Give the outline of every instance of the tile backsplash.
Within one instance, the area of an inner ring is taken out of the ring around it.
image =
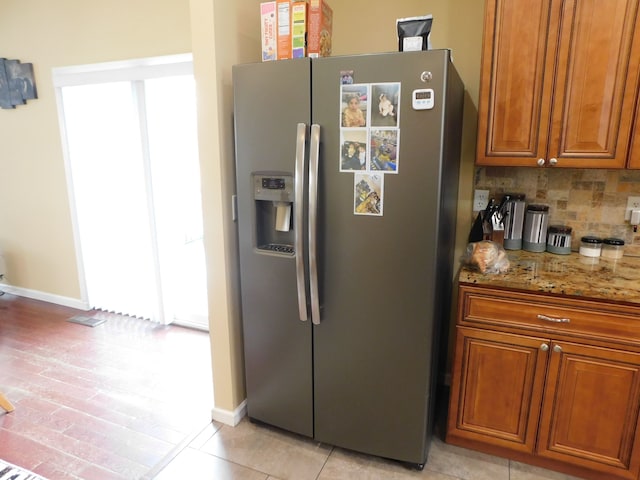
[[[572,250],[579,250],[580,236],[591,235],[602,237],[616,237],[625,240],[625,255],[640,256],[640,227],[636,233],[624,218],[628,196],[640,196],[640,170],[613,170],[511,167],[475,167],[474,189],[490,190],[490,198],[500,199],[504,193],[522,193],[526,195],[526,204],[536,203],[549,205],[549,225],[566,225],[572,227]]]

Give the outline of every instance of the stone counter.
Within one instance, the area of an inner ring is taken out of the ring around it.
[[[568,255],[559,255],[548,253],[533,253],[522,251],[506,251],[510,261],[509,270],[503,274],[483,274],[473,267],[462,266],[460,270],[459,281],[465,283],[521,290],[636,304],[640,304],[640,257],[626,257],[616,260],[584,257],[575,252]]]

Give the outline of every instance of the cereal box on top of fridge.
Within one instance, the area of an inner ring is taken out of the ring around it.
[[[291,0],[277,0],[277,18],[278,22],[277,33],[277,59],[287,59],[291,58],[291,16],[290,12]]]
[[[291,5],[291,58],[302,58],[306,56],[307,26],[307,13],[308,9],[307,0],[302,1],[294,1]]]
[[[307,55],[313,58],[331,56],[331,50],[333,13],[331,8],[325,0],[310,0],[309,8],[308,21]]]
[[[270,1],[260,3],[261,21],[262,55],[262,61],[269,61],[277,59],[277,20],[276,1]]]

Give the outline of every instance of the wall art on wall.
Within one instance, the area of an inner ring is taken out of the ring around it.
[[[33,72],[33,65],[30,63],[22,63],[18,60],[11,60],[4,58],[0,58],[0,108],[7,109],[13,109],[17,105],[25,104],[27,100],[37,98],[37,95]]]

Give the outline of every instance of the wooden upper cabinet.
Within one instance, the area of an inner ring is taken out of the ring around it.
[[[477,165],[625,168],[635,104],[638,69],[640,64],[640,34],[634,35],[639,0],[488,0],[486,5],[479,110]]]
[[[484,165],[514,165],[533,166],[538,158],[546,155],[547,142],[546,135],[539,134],[548,130],[552,75],[545,76],[545,71],[554,65],[546,66],[545,53],[548,49],[550,0],[530,1],[488,0],[486,4],[479,109],[477,163]]]
[[[630,149],[628,164],[628,168],[635,169],[640,169],[640,80],[639,78],[638,93],[638,101],[636,109],[635,123],[632,138],[631,151]]]

